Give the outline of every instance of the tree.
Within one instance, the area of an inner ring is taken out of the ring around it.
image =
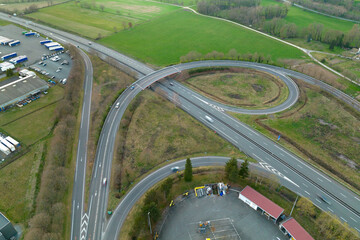
[[[234,157],[230,159],[230,160],[226,162],[225,168],[225,172],[226,178],[228,178],[230,181],[235,182],[238,180],[238,168],[237,161]]]
[[[245,160],[241,165],[239,172],[240,177],[243,178],[243,179],[248,177],[249,175],[249,170],[248,166],[249,164],[247,160]]]
[[[14,74],[12,69],[7,69],[6,72],[6,76],[9,77],[13,76]]]
[[[301,197],[299,201],[297,203],[297,207],[299,210],[298,212],[302,215],[309,216],[314,217],[312,218],[316,217],[316,212],[315,207],[309,199],[304,197]]]
[[[184,180],[187,182],[193,181],[192,180],[193,175],[192,172],[192,164],[190,158],[187,158],[185,166],[184,176]]]
[[[160,188],[161,188],[161,191],[163,191],[165,195],[166,198],[169,194],[173,184],[173,178],[167,178],[163,183]]]

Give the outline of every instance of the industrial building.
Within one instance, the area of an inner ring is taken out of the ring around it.
[[[7,107],[25,99],[30,96],[46,90],[49,88],[48,84],[43,80],[35,76],[30,75],[25,77],[13,80],[8,81],[4,81],[0,83],[0,111],[4,111]]]
[[[16,239],[17,233],[17,232],[9,220],[1,213],[0,214],[0,240],[11,240]]]
[[[279,226],[280,230],[292,240],[314,240],[306,230],[293,218],[289,218],[281,223]]]
[[[267,216],[267,217],[275,222],[277,222],[280,216],[281,216],[284,211],[284,209],[279,206],[258,192],[249,186],[246,186],[239,194],[239,199],[246,203],[247,204],[252,208],[257,211]]]

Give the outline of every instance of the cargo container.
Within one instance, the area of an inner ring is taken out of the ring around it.
[[[9,46],[12,47],[17,45],[21,43],[20,42],[19,40],[15,40],[15,41],[9,43]]]
[[[8,135],[5,139],[9,142],[16,147],[19,147],[20,145],[20,143],[16,141],[16,140],[9,136]]]
[[[60,44],[56,42],[49,42],[51,43],[47,43],[43,45],[48,48],[56,46],[60,46]]]
[[[50,47],[49,50],[52,51],[60,51],[65,49],[61,46],[53,46],[55,47]]]
[[[23,55],[21,56],[20,56],[13,58],[10,60],[8,61],[14,64],[17,64],[28,60],[27,56]]]
[[[36,34],[36,32],[29,32],[25,33],[25,36],[35,36]]]
[[[24,35],[28,32],[26,31],[24,31],[23,30],[22,35]]]
[[[15,149],[14,145],[13,145],[4,139],[5,138],[0,137],[0,139],[1,143],[12,151],[15,151]]]
[[[5,155],[9,155],[11,153],[9,149],[3,145],[1,143],[0,146],[0,151],[4,153]]]
[[[7,39],[9,40],[5,40],[0,43],[3,45],[7,45],[15,40],[13,39]]]
[[[44,40],[39,42],[41,43],[39,44],[43,45],[47,43],[51,43],[53,41],[51,40]]]
[[[17,56],[17,53],[15,52],[8,54],[1,57],[2,61],[12,58]]]

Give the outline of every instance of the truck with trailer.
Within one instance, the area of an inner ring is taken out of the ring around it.
[[[28,37],[29,36],[35,36],[36,34],[36,32],[28,32],[24,34],[24,35]]]
[[[58,46],[60,46],[60,44],[56,42],[49,42],[51,43],[47,43],[43,45],[48,48]]]
[[[48,39],[46,40],[44,40],[40,41],[40,44],[43,45],[49,43],[51,43],[53,41]]]
[[[63,47],[59,45],[59,46],[50,47],[49,50],[52,51],[59,51],[64,50],[64,47]]]
[[[4,153],[5,155],[9,155],[11,153],[9,149],[5,146],[1,144],[0,145],[0,151]]]
[[[8,54],[1,57],[2,61],[12,58],[17,56],[17,53],[15,52]]]
[[[28,60],[27,56],[23,55],[13,58],[10,60],[8,61],[16,65],[17,64]]]
[[[3,138],[1,136],[0,139],[1,143],[12,151],[12,152],[15,151],[15,147],[10,143]]]
[[[9,46],[12,47],[20,44],[20,41],[19,40],[15,40],[15,41],[9,43]]]
[[[9,142],[16,147],[19,147],[20,145],[20,143],[16,141],[16,140],[9,136],[8,135],[5,139]]]

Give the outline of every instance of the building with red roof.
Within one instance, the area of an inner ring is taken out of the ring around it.
[[[243,201],[251,207],[256,210],[264,214],[270,218],[275,222],[277,221],[284,211],[284,209],[279,206],[258,192],[249,186],[247,186],[240,192],[239,197],[239,199]]]
[[[280,230],[285,234],[292,240],[314,240],[308,232],[293,218],[290,218],[286,220],[279,225]]]

